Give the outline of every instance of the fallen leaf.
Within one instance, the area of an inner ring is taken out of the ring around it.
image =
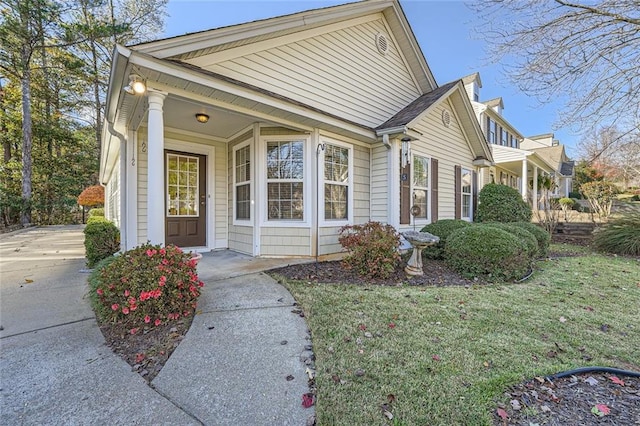
[[[568,320],[564,317],[562,315],[559,319],[559,321],[562,323],[564,323]]]
[[[393,415],[390,411],[384,410],[383,411],[383,415],[389,419],[390,420],[392,420],[394,416]]]
[[[538,377],[540,376],[534,378],[540,383],[543,384],[545,383],[545,379],[542,377]]]
[[[388,394],[387,397],[387,401],[388,399],[389,403],[392,403],[396,401],[396,398],[394,394]]]
[[[504,409],[500,408],[499,407],[496,411],[497,415],[502,419],[505,420],[509,417],[507,413]]]
[[[364,331],[366,330],[366,325],[364,324],[359,324],[359,327],[358,325],[359,330]]]
[[[598,380],[590,376],[591,377],[585,378],[587,379],[583,380],[591,386],[595,386],[599,383]]]
[[[521,409],[522,408],[521,405],[518,400],[514,399],[515,400],[511,400],[510,403],[513,409],[516,410],[516,411]]]
[[[599,417],[602,417],[606,415],[610,414],[610,410],[608,406],[604,404],[598,404],[591,408],[591,413]]]
[[[308,375],[309,379],[309,380],[313,380],[313,372],[308,368],[306,368],[305,373]]]
[[[612,376],[608,378],[614,383],[623,386],[625,386],[625,382],[617,377],[616,376]]]
[[[432,358],[435,361],[440,361],[441,359],[439,355],[433,355]]]
[[[549,408],[547,405],[541,405],[541,411],[547,413],[547,412],[551,412],[550,406]]]
[[[490,367],[490,363],[486,361],[485,362],[484,360],[483,365],[485,368],[489,368]]]
[[[594,308],[590,306],[586,306],[584,309],[589,312],[595,311],[594,310]]]
[[[304,408],[308,408],[314,405],[313,394],[309,393],[305,393],[302,397],[302,405]]]
[[[340,382],[341,380],[339,376],[334,374],[333,376],[332,374],[332,379],[335,384],[341,383]]]
[[[25,283],[29,284],[35,282],[31,279],[29,279],[25,278]]]
[[[389,328],[392,329],[396,327],[396,324],[392,322],[391,321],[388,325]]]
[[[604,332],[608,332],[610,327],[608,324],[603,324],[602,326],[601,324],[600,330]]]
[[[557,352],[553,351],[550,351],[545,355],[549,358],[553,358],[557,357]]]

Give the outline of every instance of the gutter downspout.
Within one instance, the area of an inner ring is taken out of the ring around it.
[[[119,139],[120,143],[120,178],[119,182],[120,190],[120,232],[121,236],[120,241],[121,242],[120,246],[122,252],[126,251],[128,235],[127,228],[127,219],[126,215],[127,209],[127,169],[126,164],[127,158],[126,154],[127,148],[127,141],[126,137],[115,129],[112,122],[107,121],[108,127],[108,132]]]

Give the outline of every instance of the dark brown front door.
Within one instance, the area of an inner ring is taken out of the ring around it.
[[[165,151],[165,186],[166,190],[165,235],[166,244],[174,244],[180,247],[194,247],[206,245],[206,208],[207,204],[206,193],[206,156],[173,151]]]

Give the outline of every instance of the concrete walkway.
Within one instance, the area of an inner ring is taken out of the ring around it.
[[[150,386],[105,345],[86,297],[88,273],[83,273],[84,257],[82,228],[77,226],[39,228],[0,236],[0,424],[15,425],[153,424],[182,425],[305,425],[314,410],[301,407],[302,394],[308,391],[303,359],[310,356],[308,331],[302,318],[292,313],[293,298],[285,289],[267,276],[257,271],[281,265],[278,261],[251,258],[228,252],[206,253],[199,266],[199,273],[205,284],[197,315],[188,334]]]

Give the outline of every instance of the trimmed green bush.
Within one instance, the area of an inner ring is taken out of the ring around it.
[[[518,226],[526,230],[534,236],[537,241],[538,247],[538,257],[546,257],[548,253],[549,246],[551,242],[551,235],[545,230],[541,227],[533,223],[529,222],[515,222],[510,224],[513,225]]]
[[[478,222],[530,222],[532,215],[532,211],[530,207],[522,198],[521,194],[516,190],[505,185],[497,184],[486,184],[479,193],[478,198],[479,203],[476,218]]]
[[[88,217],[90,218],[94,216],[100,216],[104,217],[104,208],[93,208],[88,211]]]
[[[508,223],[490,222],[485,224],[487,225],[495,227],[506,231],[510,233],[520,240],[526,247],[528,255],[532,260],[537,256],[539,249],[537,240],[533,234],[527,230],[512,223]]]
[[[87,262],[87,266],[91,268],[98,262],[116,253],[120,248],[120,234],[118,228],[110,221],[100,216],[92,216],[84,228],[85,242],[84,240]]]
[[[360,225],[343,226],[340,230],[339,243],[350,252],[343,262],[344,266],[348,268],[355,268],[360,275],[372,278],[387,278],[394,272],[400,261],[398,250],[400,242],[400,237],[393,226],[373,221]]]
[[[611,220],[605,224],[594,233],[594,239],[593,243],[596,249],[603,252],[634,256],[640,256],[640,213],[633,212]]]
[[[436,244],[428,247],[422,252],[425,257],[432,259],[441,259],[444,257],[446,242],[449,235],[454,231],[461,228],[470,226],[472,224],[464,220],[452,219],[442,219],[430,224],[429,224],[422,228],[421,232],[427,232],[440,237],[440,241]]]
[[[521,279],[529,270],[531,261],[528,255],[526,246],[516,237],[508,232],[490,225],[479,224],[474,226],[462,228],[455,231],[448,237],[445,249],[445,261],[448,266],[465,276],[471,278],[481,276],[491,281]]]
[[[163,247],[146,243],[100,264],[100,268],[91,276],[92,297],[98,306],[96,313],[101,321],[120,325],[131,334],[193,315],[203,282],[199,280],[196,270],[196,260],[188,253],[173,245]]]

